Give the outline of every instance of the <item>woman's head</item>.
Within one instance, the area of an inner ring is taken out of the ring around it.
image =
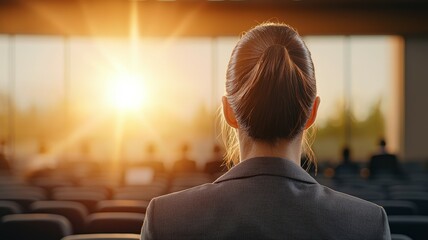
[[[253,140],[274,144],[280,140],[292,140],[301,134],[306,127],[312,111],[316,97],[316,83],[313,64],[310,53],[302,39],[295,30],[284,24],[276,24],[268,23],[259,25],[243,35],[233,50],[227,71],[226,82],[226,102],[233,113],[235,121],[231,125],[237,128]]]

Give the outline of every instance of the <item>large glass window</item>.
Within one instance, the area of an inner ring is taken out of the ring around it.
[[[64,94],[64,62],[63,41],[62,37],[50,36],[22,36],[18,35],[13,37],[13,47],[13,61],[11,66],[13,86],[10,90],[14,105],[12,130],[13,134],[15,152],[19,157],[23,154],[30,154],[38,149],[39,145],[58,141],[65,136],[62,133],[64,122],[63,104]]]
[[[39,143],[43,142],[60,157],[77,157],[84,151],[99,162],[121,158],[133,161],[143,158],[145,146],[149,143],[157,143],[160,157],[170,164],[179,153],[180,145],[185,142],[192,145],[191,156],[201,164],[207,159],[218,134],[215,118],[223,94],[226,69],[231,52],[238,38],[234,37],[161,39],[157,38],[147,38],[131,41],[126,38],[104,38],[41,36],[12,36],[2,35],[0,39],[0,132],[0,137],[5,138],[12,134],[20,158],[25,158],[35,152]],[[379,137],[398,136],[387,132],[395,130],[387,128],[389,119],[385,117],[391,106],[393,80],[397,77],[393,69],[396,65],[399,38],[388,36],[306,36],[305,40],[311,52],[315,64],[319,95],[322,99],[317,124],[318,132],[313,146],[319,161],[338,161],[341,147],[348,145],[352,148],[354,157],[363,162],[374,149]],[[12,97],[13,105],[5,99]]]
[[[391,120],[386,117],[388,112],[396,111],[397,107],[392,105],[391,99],[394,95],[394,87],[396,83],[397,52],[400,51],[400,38],[389,36],[336,36],[332,37],[306,37],[305,39],[311,51],[315,64],[319,95],[321,96],[321,103],[317,125],[317,135],[314,148],[319,159],[337,161],[340,157],[341,148],[347,146],[351,148],[353,158],[359,161],[365,161],[376,149],[379,139],[384,138],[390,143],[390,149],[399,150],[397,144],[397,134],[390,134],[399,130],[392,125],[386,123]]]
[[[10,63],[9,65],[10,60],[9,58],[10,54],[9,41],[9,37],[5,35],[0,35],[0,140],[6,140],[10,137],[9,124],[10,106],[9,77],[9,69]]]

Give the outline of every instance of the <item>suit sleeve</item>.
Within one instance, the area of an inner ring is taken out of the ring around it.
[[[374,239],[391,240],[391,236],[388,219],[385,210],[381,207],[379,207],[380,211],[381,218],[380,220],[379,229],[375,230],[376,231],[376,235]]]
[[[141,233],[141,240],[152,240],[157,238],[155,238],[154,221],[154,217],[155,203],[154,199],[152,200],[151,200],[147,208],[145,217],[142,228]]]

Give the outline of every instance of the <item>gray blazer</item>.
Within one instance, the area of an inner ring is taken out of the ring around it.
[[[149,204],[142,229],[141,239],[288,239],[292,240],[303,239],[377,240],[391,239],[387,217],[383,208],[379,206],[352,196],[337,192],[319,184],[305,171],[301,167],[286,159],[266,157],[261,157],[246,160],[235,166],[213,183],[203,185],[179,192],[155,198]]]

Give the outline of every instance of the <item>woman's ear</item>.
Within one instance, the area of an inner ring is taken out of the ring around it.
[[[234,113],[226,97],[224,95],[222,98],[222,104],[223,114],[225,119],[228,124],[229,125],[234,128],[238,128],[238,124]]]
[[[310,116],[305,125],[305,130],[312,126],[316,119],[319,105],[320,103],[320,98],[321,97],[317,96],[314,102],[314,103]]]

